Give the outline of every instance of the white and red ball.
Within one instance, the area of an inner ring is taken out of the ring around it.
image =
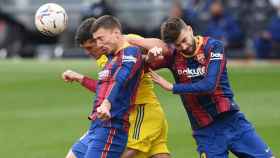
[[[45,35],[50,36],[55,36],[61,33],[66,29],[68,21],[68,17],[66,12],[64,8],[59,5],[55,3],[48,3],[38,7],[40,8],[36,11],[35,18],[35,25],[38,30]]]

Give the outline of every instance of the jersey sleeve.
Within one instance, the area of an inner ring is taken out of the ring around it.
[[[111,77],[109,87],[108,89],[105,96],[112,104],[116,98],[123,87],[125,86],[126,82],[130,80],[138,71],[142,66],[142,56],[141,49],[138,47],[128,47],[123,50],[124,51],[123,53],[122,60],[120,65],[114,73],[112,79]]]
[[[82,80],[81,85],[91,91],[95,93],[96,91],[96,89],[98,81],[90,78],[86,76],[84,76],[84,78]]]
[[[224,47],[223,45],[220,41],[216,41],[212,43],[212,47],[210,47],[209,62],[207,70],[207,73],[203,79],[195,83],[189,84],[183,84],[185,83],[179,84],[174,84],[173,87],[173,93],[179,94],[184,93],[206,93],[213,92],[216,88],[220,79],[221,73],[223,72],[226,61],[225,63]]]

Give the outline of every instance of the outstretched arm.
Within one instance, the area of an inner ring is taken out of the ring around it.
[[[131,44],[139,46],[145,48],[147,50],[149,50],[155,47],[161,48],[163,52],[163,53],[168,52],[168,47],[166,43],[161,40],[156,38],[130,38],[129,37],[128,42]]]
[[[95,80],[83,75],[72,70],[66,70],[66,71],[62,73],[62,77],[65,82],[72,82],[74,81],[79,83],[83,86],[89,90],[93,92],[96,92],[97,80]]]
[[[131,44],[139,46],[149,51],[145,54],[145,60],[148,66],[154,70],[157,69],[163,68],[167,68],[169,65],[170,60],[173,52],[173,49],[166,44],[166,43],[159,39],[155,38],[131,38],[133,39],[128,39],[128,40]]]

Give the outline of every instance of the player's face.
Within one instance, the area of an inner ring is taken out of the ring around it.
[[[81,47],[85,50],[86,54],[96,59],[98,59],[103,54],[101,50],[97,48],[99,47],[96,46],[96,43],[94,39],[88,39],[87,41],[80,45],[80,47]]]
[[[108,29],[100,28],[95,32],[93,33],[93,37],[96,42],[97,46],[102,52],[106,52],[107,54],[112,52],[116,51],[117,47],[118,40],[117,33],[117,29],[112,29],[114,30]]]
[[[175,43],[175,46],[177,50],[187,55],[192,55],[190,54],[194,53],[195,49],[195,42],[192,29],[190,26],[188,26],[182,30],[178,38]]]

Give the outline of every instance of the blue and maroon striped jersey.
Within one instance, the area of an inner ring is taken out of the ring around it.
[[[97,121],[105,127],[109,127],[122,128],[126,130],[129,128],[128,117],[129,108],[134,104],[135,96],[139,81],[143,72],[143,64],[141,56],[142,54],[140,47],[131,46],[127,46],[119,51],[113,55],[109,55],[108,58],[109,59],[107,63],[101,72],[99,72],[98,82],[91,85],[93,91],[96,87],[96,95],[94,101],[94,107],[89,119]],[[104,99],[108,99],[112,105],[110,111],[111,115],[111,119],[107,121],[101,121],[96,118],[96,109],[100,106]],[[91,83],[85,79],[82,84],[87,84]]]
[[[157,62],[150,65],[152,69],[164,68],[168,68],[171,70],[176,82],[173,86],[173,93],[179,94],[186,110],[193,129],[197,129],[208,125],[214,121],[220,114],[232,111],[238,111],[239,109],[233,98],[234,96],[229,83],[226,65],[226,58],[223,43],[212,38],[198,36],[196,39],[197,46],[195,55],[192,57],[186,57],[175,49],[170,47],[170,52],[165,56],[163,60],[158,60]]]

